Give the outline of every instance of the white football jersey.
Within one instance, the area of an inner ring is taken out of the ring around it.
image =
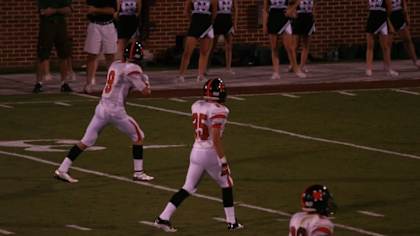
[[[150,86],[148,81],[148,77],[143,74],[141,67],[136,64],[132,63],[126,63],[118,60],[112,63],[108,71],[106,83],[103,89],[100,104],[109,110],[115,110],[124,109],[126,99],[131,88],[141,91]]]
[[[195,135],[195,141],[193,147],[196,148],[213,148],[213,145],[211,129],[213,127],[217,127],[221,129],[221,134],[222,136],[229,112],[228,108],[225,106],[216,102],[210,102],[203,100],[198,100],[191,106],[193,127]]]
[[[327,218],[329,217],[324,216],[314,213],[302,212],[298,212],[293,215],[290,221],[289,228],[289,236],[329,236],[333,235],[333,231],[334,227],[333,223]]]

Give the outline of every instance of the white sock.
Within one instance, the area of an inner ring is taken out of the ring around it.
[[[236,221],[235,212],[234,207],[225,207],[224,209],[226,217],[226,221],[229,223],[235,223]]]
[[[174,205],[170,202],[169,201],[165,208],[163,212],[161,213],[159,217],[163,220],[169,220],[174,212],[175,212],[176,208],[175,205]]]
[[[134,171],[143,171],[143,159],[133,159],[134,161]]]
[[[63,160],[63,161],[58,169],[61,172],[68,172],[68,171],[72,164],[72,160],[67,157]]]

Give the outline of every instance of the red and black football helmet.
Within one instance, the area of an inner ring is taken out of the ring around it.
[[[134,42],[129,42],[125,48],[123,54],[124,61],[128,62],[132,62],[137,64],[140,65],[144,55],[143,52],[143,47],[140,41],[132,41]]]
[[[301,201],[302,206],[302,210],[308,212],[315,212],[322,215],[327,216],[334,214],[337,208],[332,196],[329,191],[327,187],[322,185],[312,185],[307,188],[302,194]]]
[[[226,88],[224,83],[222,79],[218,78],[213,78],[215,79],[210,79],[206,82],[205,83],[203,87],[203,98],[205,99],[212,100],[216,101],[220,103],[224,103],[226,99],[227,95]]]

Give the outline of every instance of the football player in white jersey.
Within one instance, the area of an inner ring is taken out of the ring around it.
[[[124,51],[122,61],[118,60],[112,63],[108,70],[106,83],[103,89],[101,99],[96,108],[95,113],[80,142],[72,147],[68,154],[54,174],[56,178],[71,183],[79,182],[69,175],[68,171],[72,164],[81,153],[87,148],[94,145],[99,134],[107,124],[111,124],[129,136],[133,142],[132,149],[134,168],[133,180],[140,181],[149,181],[155,179],[146,174],[143,169],[143,144],[144,134],[135,120],[126,113],[125,106],[125,101],[131,88],[141,91],[145,95],[149,95],[151,91],[148,76],[144,73],[139,65],[143,55],[143,49],[140,42],[136,41],[128,44]]]
[[[226,90],[224,82],[221,79],[217,78],[208,80],[203,87],[203,99],[195,102],[191,107],[193,124],[195,136],[195,141],[190,154],[190,162],[185,182],[182,188],[176,193],[172,197],[161,214],[155,220],[155,225],[167,232],[174,232],[178,230],[171,226],[170,219],[175,211],[186,198],[196,191],[202,176],[205,172],[219,185],[222,190],[222,197],[228,230],[236,230],[244,227],[236,219],[235,214],[233,196],[233,182],[227,160],[225,156],[221,140],[229,111],[224,104],[226,97]]]
[[[322,185],[312,185],[307,188],[303,193],[301,197],[302,208],[302,212],[295,213],[292,217],[290,221],[289,228],[289,236],[332,236],[334,231],[334,226],[328,217],[330,215],[335,213],[336,207],[331,194],[329,192],[327,187]]]

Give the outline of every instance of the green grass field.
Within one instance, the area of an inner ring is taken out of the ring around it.
[[[307,185],[319,183],[328,185],[339,207],[334,220],[337,224],[336,235],[343,236],[364,235],[420,236],[420,203],[417,198],[420,194],[420,97],[388,90],[355,91],[357,96],[346,96],[333,92],[298,94],[299,99],[275,95],[242,96],[245,100],[227,100],[231,113],[224,137],[224,144],[235,182],[235,195],[237,218],[247,227],[242,231],[234,232],[235,235],[288,235],[288,216],[284,214],[299,211],[299,195]],[[59,144],[47,139],[80,139],[94,111],[98,100],[74,95],[29,95],[25,96],[0,96],[0,235],[4,230],[20,235],[166,235],[166,233],[138,221],[153,221],[163,208],[170,197],[184,182],[192,140],[191,119],[188,115],[191,103],[198,98],[184,98],[187,102],[178,102],[165,99],[131,99],[127,110],[139,123],[146,135],[145,145],[185,145],[180,147],[145,149],[145,169],[157,178],[149,185],[136,184],[130,181],[132,170],[131,147],[129,139],[115,128],[107,127],[102,133],[96,145],[107,149],[85,152],[73,165],[80,168],[71,172],[80,182],[76,184],[68,184],[53,179],[54,163],[60,163],[71,145]],[[203,197],[190,197],[171,219],[179,231],[176,235],[230,235],[224,224],[212,219],[224,216],[221,203],[208,197],[221,198],[220,189],[206,176],[197,190]],[[60,150],[54,152],[25,150],[26,147],[6,146],[5,141],[38,140],[25,142],[33,146],[49,146]],[[66,225],[76,225],[92,229],[87,231],[66,227]],[[366,211],[383,215],[375,217],[357,212]]]

